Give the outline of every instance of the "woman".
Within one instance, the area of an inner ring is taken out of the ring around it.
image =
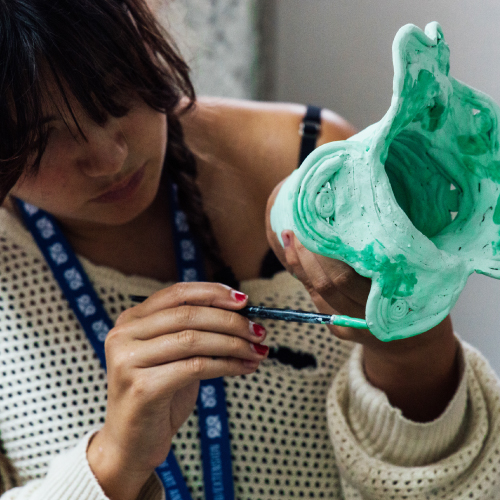
[[[479,456],[499,447],[489,431],[468,426],[465,397],[469,377],[461,376],[463,358],[447,322],[415,342],[384,346],[344,331],[336,334],[365,344],[365,366],[370,382],[386,391],[391,402],[414,420],[438,419],[428,425],[406,420],[363,376],[360,351],[323,328],[267,322],[265,328],[236,313],[249,302],[281,307],[312,308],[309,296],[299,282],[282,271],[264,279],[262,268],[269,250],[264,224],[266,203],[274,186],[296,166],[299,146],[298,131],[305,109],[300,106],[195,99],[185,66],[141,0],[1,0],[0,5],[0,60],[1,186],[4,205],[0,217],[2,247],[0,328],[3,336],[0,428],[4,447],[3,498],[100,499],[160,498],[164,487],[172,499],[177,497],[176,477],[161,464],[172,448],[194,499],[211,493],[202,478],[198,426],[204,408],[216,405],[211,386],[202,385],[198,413],[193,412],[201,381],[224,376],[233,463],[228,467],[236,498],[315,497],[339,498],[359,494],[387,499],[398,463],[414,476],[404,490],[420,488],[425,498],[432,485],[418,486],[438,460],[449,460],[467,443],[475,446],[470,463],[437,474],[446,498],[458,498],[447,485],[466,487],[461,481],[480,465],[495,479],[495,474]],[[361,315],[367,284],[353,275],[345,280],[345,268],[307,254],[289,234],[285,251],[276,250],[285,264],[303,281],[320,308],[332,306]],[[68,267],[70,288],[81,289],[85,271],[112,324],[94,332],[100,341],[105,336],[105,359],[100,363],[80,316],[92,316],[99,305],[80,294],[75,307],[56,271],[72,258],[59,242],[52,244],[56,224],[79,258],[84,270]],[[203,252],[208,282],[176,283],[190,269],[176,263],[176,249],[188,263],[197,255],[191,239],[177,236],[188,232],[184,215]],[[333,113],[324,110],[318,144],[347,137],[353,130]],[[428,371],[422,386],[413,378],[397,379],[405,368]],[[334,378],[334,393],[327,410],[337,428],[328,436],[326,391]],[[392,428],[392,450],[372,436]],[[207,439],[217,438],[223,425],[212,419]],[[211,494],[220,495],[217,470],[212,465]],[[377,416],[378,429],[361,425],[365,415]],[[414,401],[433,400],[426,411],[415,413]],[[418,427],[423,444],[408,451]],[[421,363],[440,348],[440,363]],[[134,308],[129,295],[150,296]],[[37,227],[30,235],[30,217],[37,217]],[[38,244],[37,229],[50,245]]]

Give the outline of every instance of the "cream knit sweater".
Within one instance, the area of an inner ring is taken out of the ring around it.
[[[391,407],[384,394],[366,382],[361,365],[361,349],[339,340],[323,327],[266,321],[269,347],[287,347],[294,352],[311,354],[317,366],[298,369],[274,359],[265,360],[255,374],[226,379],[236,499],[314,498],[355,499],[500,499],[500,385],[484,358],[466,344],[462,346],[463,374],[460,386],[445,412],[435,422],[419,424],[406,420],[397,409]],[[106,410],[106,376],[31,237],[15,218],[0,208],[0,430],[6,452],[17,469],[23,485],[2,494],[1,499],[102,500],[106,499],[85,458],[88,440],[103,423]],[[130,305],[129,294],[147,295],[166,285],[143,277],[129,277],[81,259],[112,320]],[[260,279],[241,283],[255,305],[309,309],[313,307],[307,294],[299,283],[284,272],[269,280]],[[204,498],[196,413],[184,424],[175,440],[175,452],[195,500]],[[140,499],[161,499],[164,495],[154,474],[141,492]]]

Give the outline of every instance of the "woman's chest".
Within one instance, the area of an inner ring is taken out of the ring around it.
[[[4,317],[0,323],[1,334],[0,361],[0,429],[3,443],[9,457],[13,461],[23,480],[44,476],[52,457],[82,438],[87,432],[101,425],[104,421],[106,409],[106,379],[105,374],[89,343],[70,312],[61,307],[59,314],[40,318],[33,322],[25,322],[21,320],[10,328],[9,320]]]
[[[106,412],[106,377],[84,333],[47,268],[29,260],[20,249],[12,249],[10,260],[2,268],[2,290],[4,299],[0,305],[0,429],[7,453],[18,468],[24,480],[44,475],[52,456],[75,444],[88,431],[103,424]],[[247,488],[248,492],[260,481],[267,485],[266,493],[257,493],[263,498],[280,485],[297,485],[298,478],[305,473],[301,487],[308,488],[313,484],[336,484],[335,462],[326,427],[325,394],[331,379],[349,354],[349,347],[337,340],[325,328],[266,321],[268,333],[266,343],[275,348],[285,348],[294,353],[307,353],[315,359],[315,366],[304,370],[297,370],[276,360],[269,360],[252,376],[227,380],[227,399],[235,470],[238,474],[238,488]],[[294,279],[283,273],[270,280],[255,280],[243,283],[242,287],[254,304],[307,309],[313,307],[305,291]],[[132,305],[128,299],[129,293],[148,294],[154,291],[154,286],[145,286],[141,281],[112,275],[117,279],[95,280],[99,270],[94,268],[90,276],[107,312],[114,321],[123,309]],[[178,455],[193,488],[198,488],[200,464],[196,415],[191,415],[176,439]],[[324,469],[324,483],[316,472]]]
[[[328,372],[320,374],[307,370],[302,373],[273,360],[266,360],[253,375],[225,379],[225,383],[235,495],[239,499],[259,498],[264,500],[299,497],[312,498],[320,495],[325,498],[339,498],[340,484],[333,447],[329,437],[326,418],[326,393],[331,382]],[[192,491],[194,500],[204,500],[199,434],[199,420],[195,411],[184,424],[173,441],[176,457]]]

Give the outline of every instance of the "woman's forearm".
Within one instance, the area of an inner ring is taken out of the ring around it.
[[[391,404],[400,409],[405,417],[413,421],[424,422],[434,420],[443,412],[455,393],[460,378],[457,343],[453,331],[449,315],[443,322],[427,332],[412,338],[393,341],[388,344],[380,342],[364,346],[363,361],[365,375],[371,384],[385,392]]]
[[[99,484],[107,496],[112,500],[135,500],[144,485],[153,471],[133,472],[126,467],[119,463],[117,454],[110,450],[104,440],[102,430],[94,435],[89,444],[87,451],[87,458],[90,466]]]

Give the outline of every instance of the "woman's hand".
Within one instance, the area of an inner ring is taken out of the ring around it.
[[[144,302],[122,313],[107,338],[105,344],[108,375],[108,396],[106,422],[88,446],[88,459],[91,467],[104,490],[110,498],[135,498],[152,471],[165,459],[170,449],[172,438],[192,411],[196,402],[200,380],[252,373],[267,354],[267,347],[259,345],[265,339],[265,329],[235,312],[247,304],[247,296],[221,284],[205,283],[178,283],[151,296]]]
[[[365,318],[366,302],[370,291],[371,280],[363,277],[357,273],[348,265],[340,261],[312,253],[301,244],[292,231],[288,230],[283,231],[281,235],[284,246],[282,247],[276,235],[270,225],[270,210],[284,181],[276,186],[268,201],[266,219],[267,238],[272,249],[287,270],[303,283],[310,295],[312,300],[320,312],[326,314],[341,314],[359,318]],[[329,328],[340,338],[364,344],[376,338],[366,330],[345,327],[333,326]]]
[[[408,339],[382,342],[366,330],[334,326],[328,328],[340,338],[362,344],[364,371],[368,380],[386,393],[391,404],[401,409],[405,417],[418,421],[429,421],[440,415],[454,394],[459,380],[457,353],[457,342],[454,336],[450,316],[429,331]],[[267,210],[267,234],[270,245],[287,270],[303,283],[319,311],[328,314],[341,314],[364,319],[366,304],[372,281],[361,276],[345,263],[312,253],[303,246],[292,231],[286,230],[282,232],[283,248],[270,225],[270,210],[281,185],[280,183],[269,198]]]
[[[322,256],[309,251],[301,244],[292,231],[287,230],[282,232],[284,264],[287,270],[303,283],[319,311],[326,314],[342,314],[357,318],[365,318],[365,308],[371,285],[371,280],[363,277],[357,273],[348,265],[341,261]],[[340,338],[364,344],[369,343],[375,338],[368,330],[336,326],[332,326],[332,331]]]

